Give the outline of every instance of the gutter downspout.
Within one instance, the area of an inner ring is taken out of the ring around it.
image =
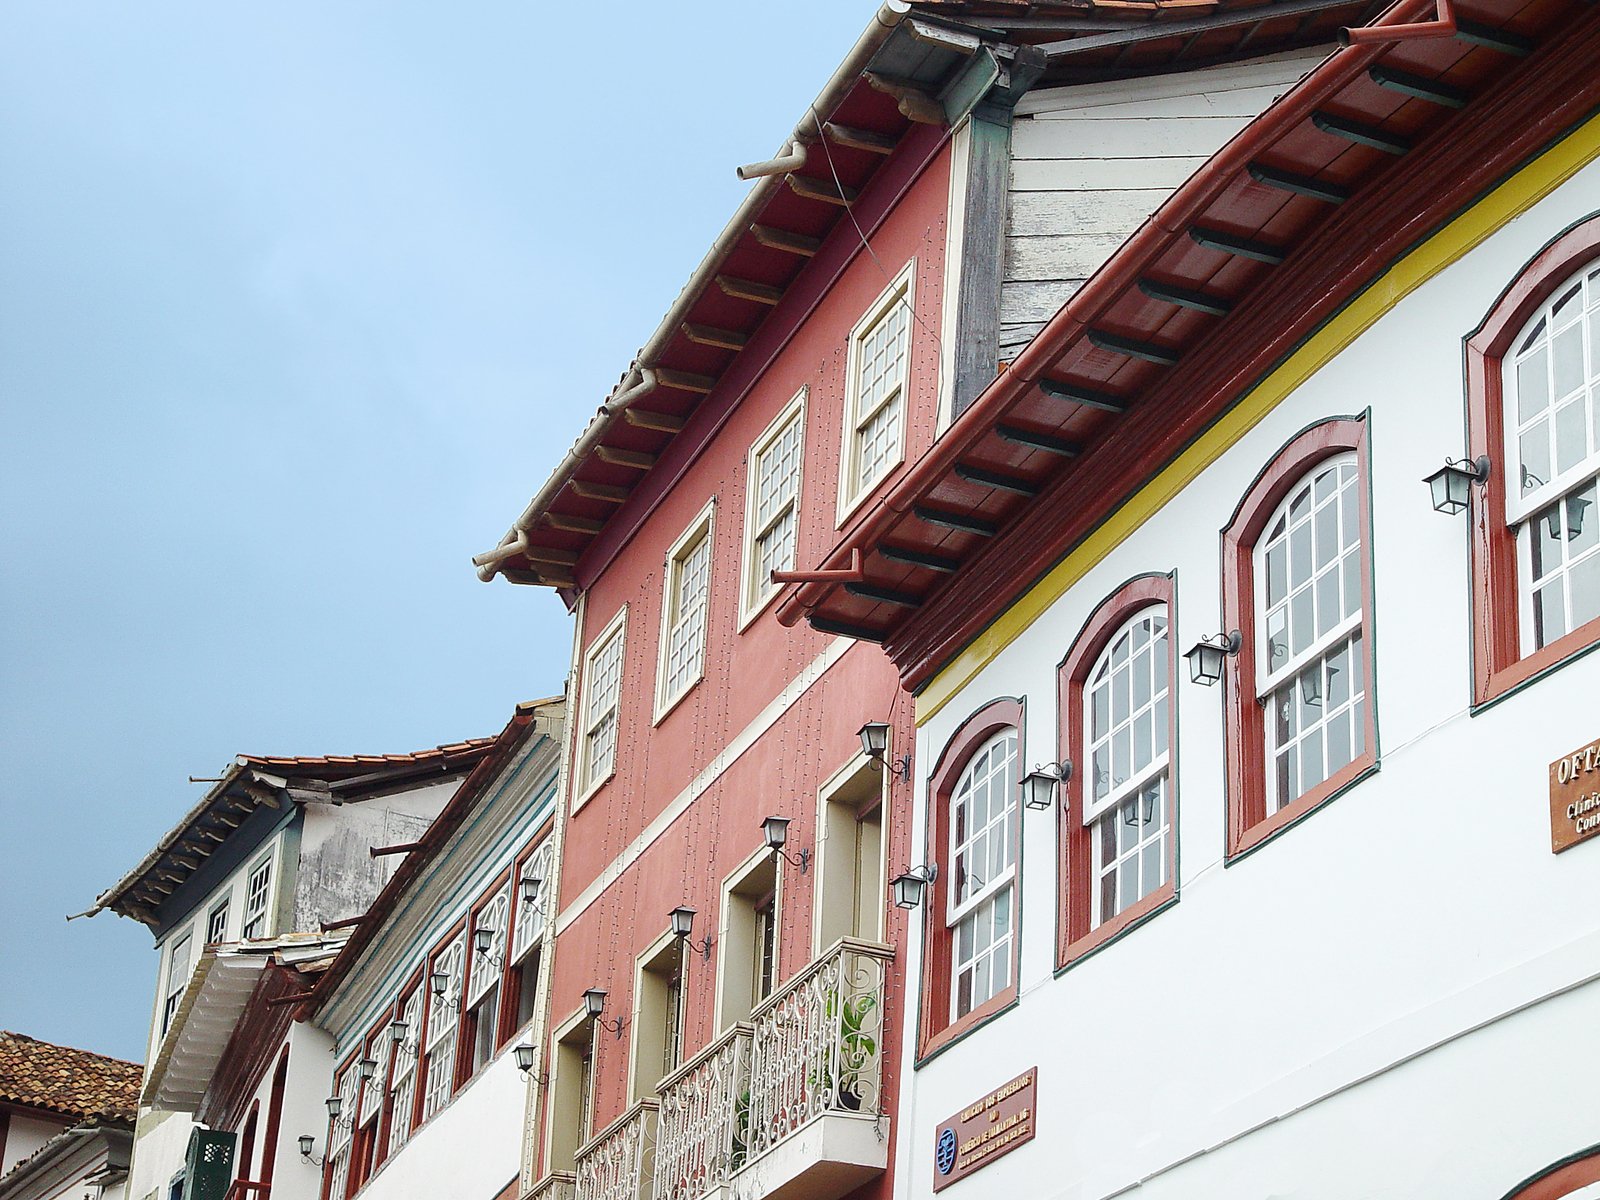
[[[752,179],[781,174],[800,169],[805,165],[807,153],[804,143],[795,139],[783,154],[775,158],[752,164],[743,165],[736,168],[736,174],[739,179],[748,181]]]
[[[1284,96],[1218,152],[1168,198],[1058,312],[917,463],[912,465],[892,492],[882,498],[857,527],[850,540],[855,547],[881,539],[894,521],[911,507],[922,490],[943,476],[970,440],[982,434],[994,410],[1007,406],[1031,388],[1061,354],[1061,347],[1079,335],[1118,299],[1129,283],[1121,264],[1143,260],[1182,233],[1232,182],[1269,141],[1303,120],[1326,98],[1359,77],[1384,50],[1368,43],[1337,50],[1320,69]],[[830,584],[804,584],[780,601],[777,616],[782,625],[792,627],[824,600]],[[1403,28],[1432,8],[1435,0],[1401,0],[1386,12],[1387,21],[1366,31]],[[845,569],[847,546],[840,542],[818,569]]]
[[[514,548],[519,532],[526,535],[538,513],[546,509],[627,406],[656,387],[654,367],[706,285],[710,283],[726,256],[738,245],[783,179],[782,174],[762,174],[698,265],[653,334],[638,353],[629,374],[634,381],[612,395],[496,548],[473,559],[480,580],[491,582],[505,560],[520,552],[526,542]],[[808,137],[815,136],[816,113],[830,114],[853,88],[874,55],[910,11],[910,0],[883,0],[870,22],[788,138],[789,154]],[[767,163],[753,164],[750,170],[785,161],[787,154]]]

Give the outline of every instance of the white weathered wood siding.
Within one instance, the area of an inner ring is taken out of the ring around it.
[[[1001,293],[1000,358],[1009,360],[1166,197],[1233,136],[1326,55],[1325,49],[1275,55],[1244,63],[1134,81],[1046,89],[1026,95],[1017,106],[1013,132],[1005,268]]]

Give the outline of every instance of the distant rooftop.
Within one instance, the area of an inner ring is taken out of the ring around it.
[[[84,1050],[56,1045],[14,1032],[0,1031],[0,1101],[60,1113],[77,1121],[104,1115],[130,1121],[136,1117],[139,1090],[143,1069],[140,1064],[112,1058]]]

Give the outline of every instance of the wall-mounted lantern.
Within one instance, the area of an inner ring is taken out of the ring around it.
[[[1020,785],[1025,808],[1033,810],[1047,810],[1053,806],[1059,784],[1071,778],[1071,762],[1060,764],[1052,762],[1042,766],[1037,766],[1023,778]]]
[[[624,1017],[619,1016],[612,1021],[607,1021],[601,1018],[608,994],[606,989],[592,987],[584,992],[585,1014],[599,1026],[612,1032],[618,1039],[627,1023]]]
[[[1457,514],[1469,507],[1471,487],[1474,482],[1482,486],[1490,475],[1490,460],[1486,454],[1475,459],[1446,460],[1444,466],[1424,479],[1430,488],[1432,503],[1435,511],[1449,515]]]
[[[896,877],[890,884],[893,900],[897,907],[905,909],[913,909],[921,904],[926,887],[938,878],[937,864],[927,864],[913,869]]]
[[[890,726],[884,722],[866,722],[858,732],[864,752],[871,759],[881,765],[885,764],[887,760]],[[894,773],[909,782],[911,767],[911,756],[907,753],[890,766]]]
[[[1220,680],[1225,658],[1238,653],[1242,642],[1241,634],[1237,631],[1225,634],[1220,633],[1200,640],[1184,655],[1189,664],[1191,681],[1206,686],[1213,686]]]
[[[699,952],[706,960],[710,959],[713,940],[709,936],[698,942],[691,939],[694,918],[697,912],[694,908],[681,905],[670,911],[671,934],[686,946]]]
[[[796,856],[792,856],[784,850],[788,835],[788,826],[792,823],[789,818],[778,816],[768,816],[763,821],[762,827],[764,843],[767,849],[776,857],[797,866],[803,875],[808,871],[811,853],[809,849],[801,849]]]

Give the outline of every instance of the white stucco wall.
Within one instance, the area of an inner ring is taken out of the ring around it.
[[[1546,776],[1549,762],[1600,735],[1600,657],[1585,657],[1475,717],[1470,715],[1468,524],[1433,512],[1422,478],[1464,445],[1461,341],[1540,246],[1600,204],[1600,165],[1593,164],[1411,295],[1305,384],[1048,610],[919,731],[918,760],[926,769],[967,714],[998,695],[1027,697],[1022,769],[1057,757],[1056,667],[1096,604],[1136,573],[1176,571],[1175,639],[1181,651],[1220,626],[1218,531],[1275,452],[1308,423],[1370,408],[1379,772],[1252,855],[1224,868],[1223,692],[1177,680],[1179,903],[1056,978],[1054,971],[1057,894],[1055,814],[1023,811],[1020,1004],[912,1072],[913,1046],[903,1048],[912,1089],[902,1108],[901,1185],[908,1196],[930,1195],[937,1124],[1028,1067],[1038,1065],[1038,1138],[942,1193],[941,1200],[994,1196],[1098,1198],[1136,1191],[1140,1197],[1499,1197],[1527,1175],[1600,1140],[1591,1094],[1599,1075],[1600,843],[1551,855]],[[926,845],[925,793],[915,807],[913,845]],[[920,938],[907,950],[909,979],[920,978]]]
[[[14,1113],[11,1117],[6,1132],[3,1151],[0,1155],[0,1175],[4,1174],[19,1162],[33,1155],[47,1142],[68,1127],[72,1123],[66,1119],[54,1120]]]
[[[413,1200],[417,1197],[450,1197],[462,1200],[491,1200],[519,1174],[522,1130],[527,1084],[510,1051],[518,1039],[513,1038],[506,1049],[410,1138],[406,1145],[383,1165],[358,1194],[366,1200]]]

